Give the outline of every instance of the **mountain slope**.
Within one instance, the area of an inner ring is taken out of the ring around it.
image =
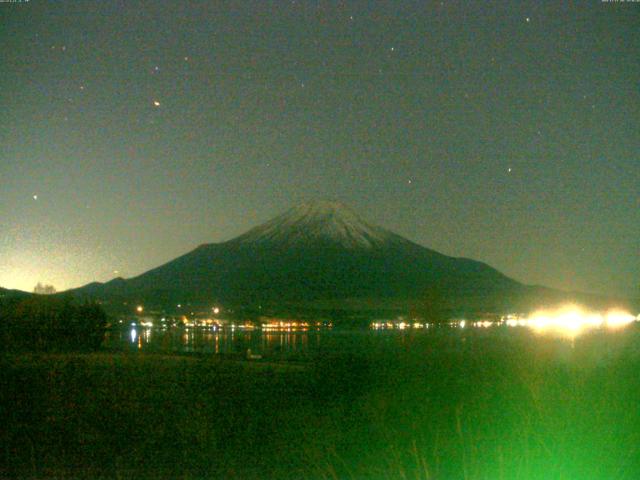
[[[31,296],[31,293],[19,290],[11,289],[7,289],[0,287],[0,299],[19,298],[23,298]]]
[[[132,279],[116,279],[104,284],[91,284],[76,290],[74,294],[96,298],[146,302],[166,306],[189,302],[204,305],[219,302],[234,304],[330,301],[338,304],[349,299],[371,299],[381,302],[419,300],[424,298],[459,299],[491,299],[522,294],[526,288],[485,264],[472,260],[447,256],[421,246],[380,227],[370,225],[344,205],[332,202],[315,202],[300,205],[230,241],[217,244],[205,244],[174,260]]]

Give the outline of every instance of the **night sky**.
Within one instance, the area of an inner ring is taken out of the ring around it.
[[[640,280],[640,3],[573,2],[271,1],[34,1],[0,4],[0,287],[30,290],[40,280],[61,290],[119,276],[132,277],[203,244],[227,240],[304,200],[332,198],[347,203],[369,220],[441,253],[478,259],[525,283],[612,294],[638,294]]]

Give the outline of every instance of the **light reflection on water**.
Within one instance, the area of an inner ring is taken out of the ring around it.
[[[116,350],[131,350],[136,349],[157,352],[207,353],[214,354],[244,353],[249,349],[260,354],[265,353],[280,354],[305,353],[315,349],[321,345],[321,336],[328,334],[325,330],[294,330],[290,331],[219,329],[196,327],[183,328],[177,327],[156,328],[150,327],[132,326],[127,329],[115,329],[108,332],[104,345],[107,349]]]
[[[246,356],[249,349],[252,354],[274,359],[293,359],[328,353],[375,353],[381,351],[410,351],[419,355],[429,352],[475,351],[487,342],[518,342],[524,348],[531,348],[547,352],[553,350],[557,354],[573,358],[585,355],[592,359],[612,354],[621,349],[632,350],[640,355],[640,324],[635,323],[620,330],[610,331],[603,329],[593,331],[577,337],[555,336],[541,336],[533,328],[511,328],[505,324],[486,328],[482,325],[433,326],[429,328],[385,329],[366,328],[346,330],[338,328],[279,331],[271,330],[214,329],[201,327],[146,327],[136,326],[108,331],[104,345],[106,349],[117,351],[139,351],[163,353],[196,353]]]

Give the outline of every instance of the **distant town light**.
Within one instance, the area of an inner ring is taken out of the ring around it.
[[[212,309],[214,314],[219,314],[220,310],[218,307],[215,307]]]
[[[136,311],[139,313],[142,313],[144,310],[143,306],[140,306],[140,305],[136,307]]]
[[[589,311],[577,305],[566,305],[554,310],[542,310],[533,313],[526,318],[515,319],[511,318],[506,321],[507,326],[524,326],[529,327],[540,333],[553,333],[572,338],[589,329],[602,328],[613,330],[625,327],[638,319],[628,312],[620,310],[610,310],[606,312]]]

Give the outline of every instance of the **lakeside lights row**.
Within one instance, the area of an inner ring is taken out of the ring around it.
[[[242,323],[230,323],[216,319],[188,319],[185,315],[178,319],[168,319],[164,316],[158,321],[159,325],[154,324],[154,321],[150,318],[140,319],[136,322],[129,324],[133,327],[139,326],[147,328],[158,326],[164,329],[171,327],[181,326],[189,328],[194,327],[200,327],[211,328],[214,330],[230,328],[231,329],[252,330],[256,329],[269,330],[284,330],[288,331],[331,328],[333,327],[332,322],[312,321],[270,321],[266,323],[254,323],[249,321]],[[125,321],[121,318],[118,323],[123,324]]]
[[[461,328],[486,328],[504,325],[511,327],[527,327],[539,333],[558,333],[573,336],[590,329],[605,328],[609,330],[619,329],[640,320],[640,315],[635,316],[626,311],[615,309],[604,312],[598,312],[588,311],[576,305],[568,305],[555,310],[539,310],[528,316],[524,316],[516,314],[511,314],[494,321],[487,320],[471,321],[462,319],[450,321],[440,325]],[[437,324],[431,323],[396,321],[377,321],[370,324],[372,329],[380,330],[385,329],[427,329]]]
[[[138,305],[135,310],[136,310],[136,313],[143,313],[144,311],[144,306],[140,305]],[[214,315],[218,315],[220,312],[220,308],[218,307],[212,307],[211,309]],[[181,308],[182,306],[183,305],[179,304],[178,303],[177,308]]]
[[[634,316],[628,312],[620,310],[610,310],[604,313],[587,311],[577,306],[571,305],[555,310],[543,310],[535,312],[525,319],[516,320],[515,325],[513,320],[507,320],[507,325],[512,326],[526,326],[540,333],[553,332],[566,333],[564,334],[575,335],[585,330],[604,328],[611,330],[621,329],[632,323],[640,320],[640,315]]]
[[[567,305],[554,310],[539,310],[527,316],[516,314],[512,314],[502,317],[498,320],[480,320],[472,321],[464,319],[450,321],[440,325],[462,328],[486,328],[503,325],[510,327],[527,327],[538,333],[557,333],[573,336],[590,329],[605,328],[609,330],[619,329],[640,320],[640,315],[635,316],[628,312],[618,309],[614,309],[603,312],[588,311],[578,305]],[[299,321],[270,319],[267,323],[255,324],[248,322],[238,324],[224,325],[217,319],[188,320],[185,315],[178,322],[187,327],[210,327],[214,329],[219,329],[226,327],[251,330],[257,328],[265,330],[303,330],[325,328],[332,328],[332,323],[316,321]],[[437,325],[433,323],[425,323],[414,320],[406,321],[401,317],[394,321],[376,321],[370,324],[371,328],[376,330],[391,329],[403,330],[408,329],[427,329]],[[141,327],[153,327],[153,322],[149,318],[140,320]],[[220,312],[219,307],[213,307],[212,311],[214,315]],[[145,310],[141,305],[135,309],[140,314]],[[162,318],[160,322],[165,325],[168,319]]]

